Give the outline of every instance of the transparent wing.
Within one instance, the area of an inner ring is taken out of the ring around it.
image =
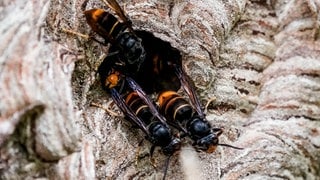
[[[192,103],[192,104],[200,117],[200,118],[204,118],[205,117],[204,112],[201,105],[200,101],[198,98],[194,88],[193,83],[189,77],[186,74],[180,66],[175,65],[176,74],[180,80],[183,88],[189,97]]]
[[[138,95],[148,106],[153,115],[157,117],[161,122],[167,126],[166,120],[158,111],[156,107],[146,94],[142,89],[132,78],[128,77],[126,77],[126,79],[128,83],[132,90],[134,90]]]
[[[127,16],[125,14],[123,10],[120,6],[116,0],[102,0],[106,5],[116,13],[123,22],[123,23],[127,24],[130,29],[132,29],[131,26],[132,23],[131,22]]]
[[[113,88],[109,90],[111,91],[111,96],[113,100],[114,100],[117,105],[121,110],[131,121],[132,122],[136,124],[147,136],[150,136],[150,134],[146,127],[146,126],[140,118],[136,116],[133,112],[127,105],[124,100],[121,96],[116,89]]]

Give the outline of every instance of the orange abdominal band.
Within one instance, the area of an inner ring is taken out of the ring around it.
[[[160,106],[163,106],[165,104],[169,97],[176,94],[176,92],[172,91],[166,91],[164,92],[159,95],[158,102]]]
[[[105,11],[101,9],[96,9],[92,10],[91,14],[92,12],[92,19],[96,21],[98,21],[96,20],[100,17],[98,16],[102,16],[100,15],[103,14]]]

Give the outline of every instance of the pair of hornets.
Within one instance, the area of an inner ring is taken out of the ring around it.
[[[212,153],[218,145],[241,149],[227,144],[221,144],[218,139],[222,132],[222,128],[213,128],[207,121],[199,100],[194,89],[193,83],[183,70],[182,65],[180,52],[168,43],[157,38],[148,32],[144,31],[133,30],[132,23],[127,17],[119,5],[115,0],[107,0],[106,4],[116,13],[120,20],[111,14],[101,9],[91,9],[84,12],[86,19],[92,30],[104,38],[106,42],[111,44],[108,54],[98,69],[103,89],[109,93],[116,104],[124,114],[127,120],[140,129],[145,133],[146,137],[152,144],[150,151],[151,158],[156,146],[160,146],[164,154],[168,156],[167,163],[172,155],[181,148],[181,138],[188,136],[193,141],[193,145],[196,149]],[[146,94],[158,93],[158,107]],[[176,92],[182,87],[189,98],[191,103]],[[172,127],[180,131],[181,136],[178,137],[173,134],[170,127]]]

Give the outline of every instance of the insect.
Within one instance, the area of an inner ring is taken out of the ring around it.
[[[108,0],[106,3],[120,18],[122,21],[121,23],[116,17],[109,13],[101,9],[93,9],[84,11],[87,22],[93,30],[105,39],[106,43],[111,43],[111,46],[108,55],[106,59],[108,62],[107,68],[103,69],[104,72],[99,74],[104,74],[106,71],[108,78],[107,76],[105,83],[105,87],[112,88],[118,86],[118,82],[120,81],[120,75],[126,72],[130,74],[134,74],[139,71],[141,66],[145,60],[145,51],[142,45],[141,40],[134,32],[131,26],[131,22],[126,16],[120,7],[118,3],[114,0]],[[101,79],[105,80],[104,78]]]
[[[189,136],[194,141],[193,146],[198,150],[206,151],[208,153],[213,153],[218,145],[225,146],[237,149],[243,149],[227,144],[223,144],[219,143],[219,137],[223,132],[222,128],[212,128],[208,121],[206,120],[205,115],[201,107],[200,102],[193,87],[193,82],[189,78],[183,71],[182,68],[175,65],[175,71],[177,76],[180,80],[183,88],[192,102],[192,105],[185,99],[175,91],[165,91],[158,95],[158,100],[160,111],[167,119],[169,124],[182,131],[184,134]]]
[[[168,156],[165,167],[163,179],[165,179],[170,159],[173,154],[179,150],[180,150],[181,144],[180,138],[173,136],[171,130],[165,120],[163,116],[158,112],[156,107],[141,88],[134,80],[129,77],[125,77],[125,80],[133,91],[127,95],[125,100],[115,88],[110,88],[110,93],[112,98],[120,109],[125,115],[126,119],[143,131],[146,135],[146,139],[150,141],[152,144],[150,151],[150,157],[152,158],[156,145],[157,146],[161,147],[164,154]]]

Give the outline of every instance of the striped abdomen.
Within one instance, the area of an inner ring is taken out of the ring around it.
[[[192,112],[193,112],[191,105],[181,96],[175,92],[173,91],[166,91],[162,93],[161,93],[158,98],[158,102],[160,107],[160,112],[164,114],[164,115],[168,120],[173,121],[185,122],[190,120],[192,116]]]

